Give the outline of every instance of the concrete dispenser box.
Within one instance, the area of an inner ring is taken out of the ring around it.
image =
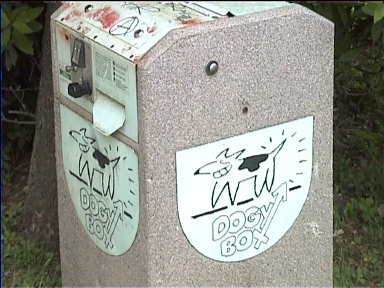
[[[284,2],[125,2],[66,2],[54,14],[51,20],[55,97],[56,153],[57,160],[61,262],[63,286],[183,287],[202,286],[332,286],[332,222],[333,48],[334,28],[332,23],[300,5]]]

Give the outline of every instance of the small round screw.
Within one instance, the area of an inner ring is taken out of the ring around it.
[[[218,70],[218,63],[215,61],[210,61],[206,66],[206,74],[210,76],[215,74]]]

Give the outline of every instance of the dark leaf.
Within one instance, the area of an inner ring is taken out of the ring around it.
[[[8,17],[9,19],[12,11],[12,10],[10,5],[4,4],[4,7],[3,5],[5,13],[6,13]]]
[[[373,24],[371,29],[371,33],[372,39],[375,43],[378,42],[378,41],[383,33],[384,33],[384,19],[382,19],[382,20]]]
[[[32,20],[32,21],[28,23],[29,28],[34,32],[37,32],[41,30],[43,26],[37,21],[36,20]]]
[[[9,48],[10,49],[7,49],[5,62],[7,70],[9,71],[12,67],[16,65],[17,60],[18,56],[18,53],[16,49],[11,45]]]
[[[29,34],[33,32],[33,30],[26,24],[17,20],[12,24],[15,29],[22,34]]]
[[[326,18],[333,22],[334,22],[334,18],[333,9],[332,5],[326,4],[319,6],[319,13]]]
[[[376,23],[382,19],[384,18],[384,3],[379,3],[381,4],[377,4],[377,5],[374,12],[374,23]]]
[[[384,46],[384,36],[382,37],[382,44]],[[383,34],[384,35],[384,34]]]
[[[13,37],[12,37],[14,45],[21,51],[29,55],[33,55],[33,42],[27,35],[23,35],[15,30],[13,32]]]
[[[24,23],[28,23],[33,20],[35,20],[41,13],[44,9],[44,7],[36,7],[34,8],[30,8],[21,12],[19,15],[18,20],[24,22]]]
[[[342,22],[344,26],[348,26],[350,22],[350,19],[348,13],[349,13],[351,9],[346,7],[342,5],[336,5],[337,11]]]
[[[8,27],[4,30],[3,31],[3,35],[2,33],[3,38],[2,45],[1,44],[2,48],[3,49],[7,49],[9,41],[10,41],[11,29],[10,25],[9,27]]]
[[[351,48],[351,35],[352,34],[348,33],[344,35],[343,34],[339,34],[337,37],[335,34],[335,57],[338,58]]]
[[[375,12],[376,4],[378,3],[372,2],[368,3],[365,4],[367,5],[363,7],[362,10],[365,14],[372,16],[374,16]]]
[[[2,17],[1,25],[1,29],[3,29],[9,25],[9,21],[8,17],[6,13],[5,14],[3,9],[1,12],[1,19]]]
[[[384,3],[382,2],[377,1],[373,1],[368,3],[362,9],[365,14],[366,12],[366,14],[374,17],[374,23],[378,22],[379,21],[383,18],[384,18]]]
[[[361,53],[362,53],[363,49],[361,48],[354,48],[356,49],[351,49],[344,53],[340,56],[339,60],[343,62],[350,63],[350,64],[355,60],[356,60]]]
[[[19,6],[11,11],[9,19],[11,23],[12,22],[17,19],[20,14],[24,11],[30,8],[26,5],[21,5],[23,6]]]

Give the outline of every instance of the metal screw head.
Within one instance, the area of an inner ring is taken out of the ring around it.
[[[210,61],[206,66],[206,74],[210,76],[210,75],[214,75],[218,70],[218,63],[215,61]]]

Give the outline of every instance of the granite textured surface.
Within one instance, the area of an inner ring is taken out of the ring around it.
[[[121,286],[125,287],[204,286],[218,287],[231,286],[253,287],[258,286],[332,286],[333,249],[332,244],[332,211],[333,59],[333,24],[314,13],[296,5],[243,16],[220,19],[171,32],[138,63],[137,79],[139,119],[140,215],[139,231],[132,248],[120,257],[105,255],[89,238],[77,217],[71,201],[62,169],[62,157],[60,136],[59,99],[56,99],[56,131],[61,253],[63,277],[63,286]],[[181,150],[309,115],[314,115],[313,172],[311,186],[306,203],[293,226],[278,243],[262,254],[248,260],[234,263],[224,263],[211,260],[203,256],[190,246],[181,228],[177,213],[175,152]],[[219,70],[214,76],[206,76],[204,68],[211,59],[219,62]],[[243,107],[248,107],[248,113],[243,113]]]

